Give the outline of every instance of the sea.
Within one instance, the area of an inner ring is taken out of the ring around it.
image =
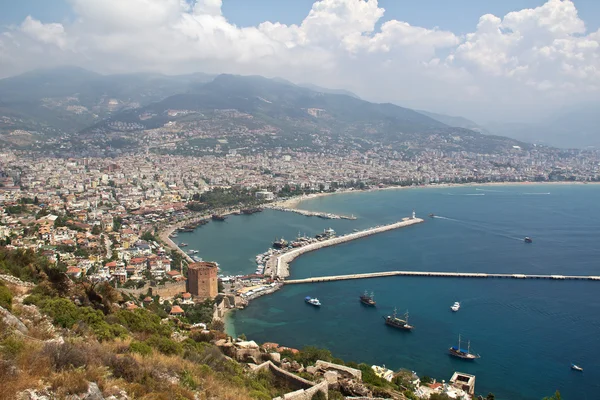
[[[258,342],[274,342],[291,347],[316,346],[329,349],[335,356],[345,360],[385,366],[395,370],[403,368],[447,382],[455,371],[476,375],[477,394],[494,393],[500,400],[538,400],[559,390],[566,400],[600,399],[600,281],[578,281],[417,277],[386,277],[373,279],[330,282],[286,286],[278,292],[255,300],[245,309],[232,313],[227,324],[228,333],[235,335],[243,334]],[[188,249],[197,249],[204,260],[218,261],[225,275],[251,273],[256,269],[255,256],[267,250],[275,239],[317,234],[330,227],[340,234],[394,222],[415,212],[425,223],[390,231],[303,255],[291,263],[291,278],[298,278],[398,270],[577,275],[600,275],[600,185],[518,184],[514,185],[433,187],[349,193],[320,197],[302,202],[300,208],[356,216],[357,220],[329,220],[272,210],[252,215],[231,216],[224,222],[213,221],[191,233],[181,233],[176,240],[189,243]],[[459,334],[481,358],[472,363],[448,356],[448,347],[457,345]],[[412,332],[399,331],[384,324],[383,317],[392,313],[395,308],[400,314],[408,311]],[[366,290],[374,293],[377,307],[364,307],[357,298]],[[304,303],[305,296],[318,297],[323,305],[319,309]],[[454,314],[449,308],[456,300],[461,302],[461,310]],[[570,370],[571,362],[584,367],[583,373]],[[530,245],[523,242],[525,235],[534,239]]]

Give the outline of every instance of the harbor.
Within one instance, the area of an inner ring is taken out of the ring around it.
[[[398,222],[387,225],[379,226],[333,238],[308,244],[280,254],[275,254],[268,259],[264,273],[265,275],[269,275],[275,279],[286,279],[289,275],[289,264],[296,258],[305,253],[327,247],[333,246],[376,234],[417,224],[424,222],[424,220],[416,217],[413,212],[413,216]]]

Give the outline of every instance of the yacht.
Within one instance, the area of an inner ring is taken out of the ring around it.
[[[459,302],[455,302],[451,307],[451,309],[453,312],[457,312],[460,308],[460,304]]]
[[[308,304],[312,305],[316,307],[320,307],[321,305],[320,301],[316,298],[312,298],[309,296],[308,295],[305,299],[305,302]]]
[[[583,368],[575,364],[571,364],[571,369],[582,372],[583,370]]]

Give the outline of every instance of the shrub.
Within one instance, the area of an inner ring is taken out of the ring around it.
[[[0,284],[0,306],[10,311],[12,310],[12,294],[8,287],[4,286],[1,282]]]
[[[142,309],[139,309],[134,311],[120,310],[107,318],[108,322],[118,323],[122,325],[132,332],[141,333],[155,334],[163,336],[170,336],[171,331],[170,327],[166,325],[162,325],[160,317]]]
[[[13,359],[17,357],[23,350],[25,346],[23,341],[12,336],[0,341],[0,354],[2,354],[4,358],[9,359]]]
[[[323,392],[319,390],[311,397],[311,400],[327,400],[327,395]]]
[[[189,371],[188,370],[184,370],[181,376],[180,381],[182,385],[183,386],[189,389],[193,390],[197,389],[198,385],[198,383],[196,379],[193,374]]]
[[[167,338],[158,335],[154,335],[145,341],[147,344],[156,349],[160,352],[166,355],[179,355],[183,354],[183,346],[179,343]]]
[[[148,356],[152,354],[152,347],[146,343],[142,342],[132,342],[129,347],[129,351],[133,353],[137,353],[143,356]]]
[[[136,382],[143,376],[143,372],[140,367],[139,363],[132,357],[128,355],[120,356],[112,355],[108,360],[108,365],[112,372],[114,377],[123,379],[129,382]]]
[[[339,391],[329,390],[328,393],[328,399],[331,400],[344,400],[345,397]]]
[[[48,358],[53,368],[57,371],[61,371],[70,368],[75,368],[84,367],[87,363],[87,356],[85,351],[79,347],[69,342],[66,342],[61,344],[57,343],[47,343],[42,350],[42,354]]]
[[[88,389],[88,382],[86,379],[84,370],[79,369],[72,371],[66,371],[53,375],[50,379],[50,385],[52,392],[60,396],[61,398],[66,395],[74,395],[86,392]]]

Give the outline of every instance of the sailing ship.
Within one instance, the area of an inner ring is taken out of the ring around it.
[[[480,355],[476,354],[470,353],[470,341],[468,341],[468,345],[467,350],[461,348],[461,337],[459,334],[458,346],[452,346],[449,350],[450,355],[454,356],[455,357],[467,360],[474,360],[480,358]]]
[[[365,305],[373,307],[377,304],[376,303],[374,299],[374,294],[375,293],[371,292],[370,296],[366,290],[363,295],[360,296],[360,302]]]
[[[404,315],[404,319],[401,319],[397,317],[397,311],[395,308],[392,316],[383,317],[385,321],[386,325],[396,328],[409,331],[413,329],[414,327],[408,323],[408,310]]]

